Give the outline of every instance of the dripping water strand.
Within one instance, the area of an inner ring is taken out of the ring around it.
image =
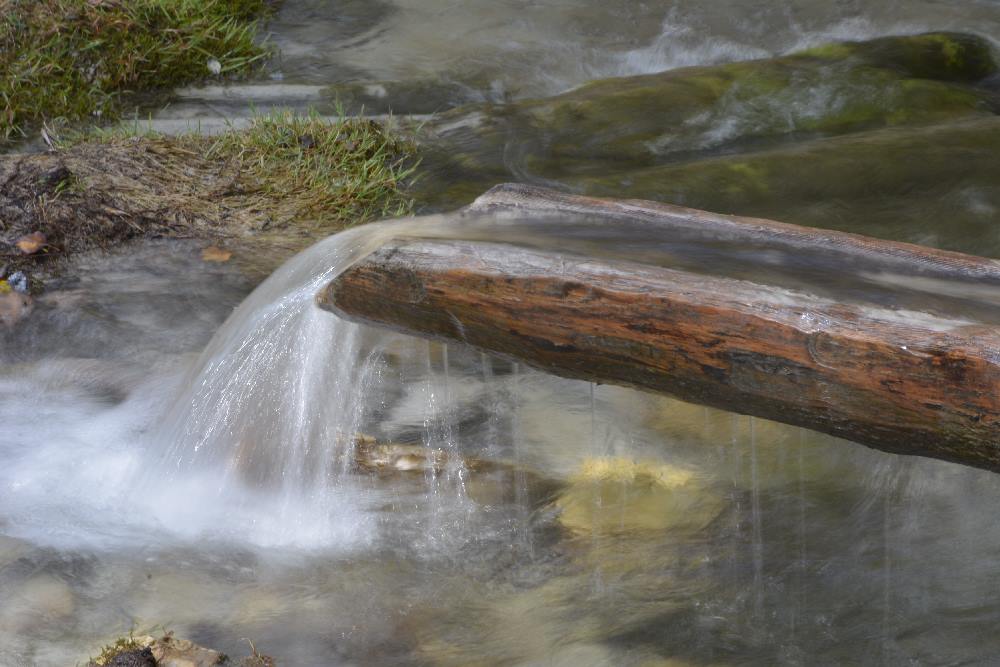
[[[758,458],[755,423],[755,417],[748,417],[751,461],[751,503],[752,537],[753,579],[753,613],[755,624],[759,624],[762,620],[763,610],[763,551],[762,522],[760,502],[760,487],[758,475]]]

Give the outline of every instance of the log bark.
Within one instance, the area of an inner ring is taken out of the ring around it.
[[[418,335],[462,342],[565,377],[637,387],[689,401],[817,430],[890,452],[933,457],[1000,472],[1000,331],[989,318],[974,320],[949,312],[911,312],[860,300],[839,299],[794,288],[632,261],[619,257],[596,257],[481,240],[398,238],[348,268],[317,296],[320,306],[348,318]],[[768,221],[739,219],[644,202],[593,200],[510,185],[487,194],[470,208],[476,213],[517,210],[530,215],[558,211],[569,222],[582,213],[654,226],[661,233],[725,233],[736,239],[808,253],[829,253],[866,273],[880,269],[966,294],[1000,294],[1000,266],[993,260]]]

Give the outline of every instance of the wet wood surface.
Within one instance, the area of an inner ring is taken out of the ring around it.
[[[599,258],[480,240],[402,238],[389,242],[348,269],[318,295],[319,305],[350,319],[426,337],[457,341],[566,377],[635,387],[706,405],[813,429],[890,452],[933,457],[1000,472],[1000,329],[946,313],[912,312],[837,299],[791,288],[612,258]],[[849,265],[926,278],[988,294],[1000,288],[1000,269],[995,261],[915,246],[761,220],[749,220],[642,202],[595,200],[510,185],[483,196],[471,209],[488,212],[519,207],[528,215],[550,210],[641,219],[669,234],[685,226],[795,249],[838,254]]]

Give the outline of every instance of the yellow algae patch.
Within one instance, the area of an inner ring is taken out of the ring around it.
[[[564,527],[575,532],[627,533],[641,531],[697,531],[706,527],[723,510],[722,498],[710,489],[703,478],[690,470],[656,462],[639,462],[622,458],[597,458],[585,460],[554,503],[560,511],[559,520]]]
[[[575,479],[586,481],[603,480],[633,483],[638,482],[646,482],[669,488],[674,488],[689,483],[696,475],[691,471],[665,464],[650,462],[640,462],[618,457],[605,457],[603,458],[588,458],[582,463],[578,472],[574,475]]]

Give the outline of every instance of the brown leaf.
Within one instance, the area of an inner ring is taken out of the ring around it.
[[[24,254],[28,255],[36,253],[46,245],[47,238],[41,231],[36,231],[21,237],[15,243],[16,247]]]
[[[202,250],[202,260],[208,262],[216,262],[221,263],[229,261],[232,255],[232,251],[213,246],[209,246]]]

